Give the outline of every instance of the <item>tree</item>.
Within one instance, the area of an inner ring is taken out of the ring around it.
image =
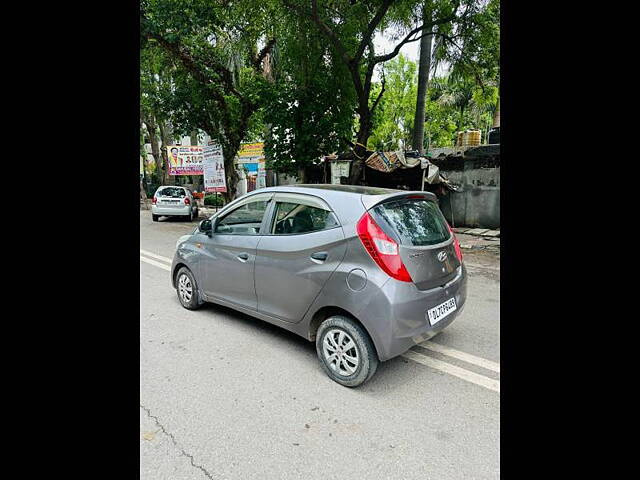
[[[332,55],[342,61],[349,71],[357,101],[355,112],[358,118],[358,124],[354,153],[359,160],[352,163],[350,183],[359,183],[368,139],[371,134],[373,114],[385,91],[384,81],[375,99],[370,103],[370,97],[373,85],[372,79],[375,67],[396,57],[405,44],[420,40],[423,35],[434,34],[433,27],[454,21],[465,22],[477,9],[480,2],[472,0],[460,0],[444,3],[431,21],[425,23],[417,11],[415,1],[385,0],[362,2],[353,1],[283,0],[285,5],[302,16],[309,16],[319,30],[332,46]],[[392,24],[401,31],[401,38],[390,53],[376,54],[373,39],[376,31]]]
[[[431,63],[432,45],[433,35],[423,35],[420,41],[419,72],[418,73],[418,86],[412,143],[412,147],[417,150],[420,154],[424,154],[424,138],[425,108]],[[432,18],[432,8],[429,1],[425,1],[423,8],[423,22],[426,23],[430,22]]]
[[[414,125],[414,117],[417,93],[416,76],[416,65],[401,54],[386,64],[383,75],[386,92],[381,99],[372,119],[372,134],[369,140],[369,144],[373,149],[389,151],[400,147],[400,141],[405,149],[411,141]],[[382,83],[374,85],[374,94],[382,88]]]
[[[164,165],[159,149],[158,136],[158,118],[162,118],[162,113],[159,103],[159,91],[162,80],[159,74],[159,64],[157,56],[154,56],[152,51],[145,50],[141,52],[140,61],[140,110],[141,130],[143,126],[144,128],[148,142],[150,143],[155,165],[153,179],[153,184],[164,183],[163,177]],[[146,151],[143,156],[146,160]]]
[[[474,14],[471,22],[459,25],[450,25],[444,36],[452,40],[436,48],[436,63],[445,62],[451,66],[448,81],[451,86],[448,101],[459,109],[458,128],[463,130],[465,121],[465,113],[470,107],[475,118],[473,122],[478,128],[482,128],[495,120],[495,114],[499,115],[500,41],[499,35],[500,5],[499,0],[490,0]],[[480,120],[481,115],[485,117],[488,112],[494,117],[490,120]]]
[[[188,133],[198,127],[220,143],[223,149],[227,186],[226,200],[230,200],[235,196],[238,177],[233,162],[241,143],[251,128],[251,121],[268,89],[268,83],[263,75],[263,61],[276,42],[273,27],[276,16],[271,2],[236,2],[193,0],[143,0],[141,4],[141,42],[143,48],[156,48],[162,50],[174,63],[170,98],[178,127]],[[258,43],[262,41],[262,48],[258,49]]]
[[[354,97],[349,84],[349,74],[343,63],[330,56],[330,47],[318,33],[310,20],[285,9],[278,45],[273,50],[274,57],[271,66],[274,88],[264,110],[264,121],[270,126],[265,146],[269,166],[279,172],[298,176],[303,183],[305,167],[317,161],[322,155],[336,151],[345,146],[343,138],[350,138],[352,134]]]

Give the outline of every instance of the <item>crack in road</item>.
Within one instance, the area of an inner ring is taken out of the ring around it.
[[[167,431],[156,416],[151,413],[150,409],[141,404],[140,403],[140,407],[146,412],[148,417],[153,420],[163,433],[170,438],[175,447],[179,450],[181,454],[189,459],[192,466],[202,471],[205,476],[210,480],[214,480],[213,476],[201,465],[196,464],[193,456],[184,450],[178,443],[172,433]]]

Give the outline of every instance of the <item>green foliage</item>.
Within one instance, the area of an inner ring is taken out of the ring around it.
[[[373,42],[366,42],[372,20],[386,0],[359,2],[348,0],[318,0],[318,19],[312,21],[310,0],[225,1],[221,0],[141,0],[141,118],[146,116],[172,125],[174,135],[187,135],[198,128],[223,145],[227,168],[240,142],[265,140],[268,167],[290,175],[326,154],[346,149],[346,142],[364,130],[370,148],[388,150],[411,143],[417,90],[416,65],[400,55],[394,58],[375,51]],[[395,0],[377,25],[374,34],[383,32],[394,46],[406,39],[406,35],[421,24],[423,5],[430,9],[433,18],[443,20],[456,11],[454,18],[428,29],[436,32],[435,63],[444,62],[450,66],[450,75],[431,79],[427,94],[425,136],[432,146],[451,146],[457,129],[486,128],[495,109],[499,92],[499,0]],[[382,81],[369,83],[374,67],[384,69],[385,88],[381,98]],[[270,41],[270,50],[263,62],[256,65],[257,54]]]
[[[425,136],[428,144],[435,147],[453,146],[456,132],[467,129],[477,129],[486,130],[492,119],[493,112],[497,104],[498,91],[496,87],[488,85],[483,88],[477,85],[473,78],[444,76],[431,79],[427,94],[425,118]],[[400,55],[397,59],[386,64],[386,91],[374,115],[374,127],[368,146],[372,149],[389,151],[398,148],[400,141],[407,145],[410,141],[414,118],[417,84],[415,63],[407,60]],[[373,95],[380,89],[382,85],[376,84]]]
[[[416,63],[406,59],[402,54],[392,60],[386,63],[384,72],[385,82],[385,92],[374,113],[373,120],[373,131],[368,143],[370,149],[390,151],[400,147],[399,143],[402,142],[402,147],[410,142],[414,119],[417,94],[417,68]],[[372,96],[377,98],[377,93],[381,88],[381,84],[377,84]]]
[[[290,175],[298,174],[298,169],[316,161],[322,156],[344,148],[344,139],[351,139],[354,100],[348,72],[344,65],[330,55],[330,47],[320,34],[313,28],[309,20],[287,12],[278,39],[278,45],[275,51],[274,69],[275,79],[272,94],[266,103],[263,116],[265,124],[270,125],[270,134],[266,139],[265,146],[268,167]]]
[[[220,207],[224,205],[224,199],[221,195],[209,194],[204,197],[204,205],[207,206],[213,206]]]
[[[250,118],[260,107],[270,87],[254,63],[259,44],[273,32],[274,2],[220,2],[201,0],[143,0],[142,5],[141,33],[146,54],[156,58],[156,73],[166,79],[166,88],[158,92],[158,105],[171,119],[176,132],[186,134],[195,129],[201,129],[224,145],[238,144],[244,139],[247,129],[256,128]],[[144,92],[149,85],[141,82],[141,88]]]

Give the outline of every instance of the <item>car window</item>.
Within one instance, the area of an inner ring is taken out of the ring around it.
[[[186,196],[185,189],[181,187],[164,187],[158,190],[158,195],[166,197],[178,198]]]
[[[227,214],[217,223],[215,232],[225,234],[252,235],[258,235],[260,230],[261,223],[268,204],[269,199],[265,198],[247,203]]]
[[[323,209],[297,203],[283,202],[277,202],[276,204],[274,221],[270,232],[277,235],[300,234],[329,229],[339,225],[333,212]]]
[[[394,229],[403,245],[419,246],[432,245],[444,242],[449,239],[450,235],[446,221],[435,202],[425,200],[411,200],[404,199],[397,201],[385,202],[373,208],[374,212],[379,215]]]

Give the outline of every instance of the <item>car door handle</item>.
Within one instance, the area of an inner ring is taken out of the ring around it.
[[[311,259],[315,260],[324,261],[327,259],[328,255],[328,253],[326,252],[316,252],[311,255]]]
[[[237,256],[237,257],[239,260],[244,261],[248,260],[249,256],[247,253],[242,253]]]

